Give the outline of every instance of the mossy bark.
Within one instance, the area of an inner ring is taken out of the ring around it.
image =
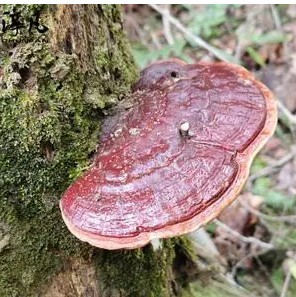
[[[111,5],[0,5],[0,17],[7,25],[16,13],[23,25],[18,31],[12,27],[1,34],[0,53],[0,188],[0,296],[101,296],[164,297],[177,295],[178,289],[174,284],[173,263],[179,242],[166,240],[161,249],[154,251],[151,245],[134,251],[105,251],[93,248],[73,237],[64,226],[58,207],[58,202],[62,193],[89,165],[92,154],[99,143],[100,126],[103,108],[115,103],[128,93],[131,85],[138,76],[126,37],[123,32],[120,7]],[[43,33],[45,26],[50,29]],[[39,25],[35,17],[39,15]]]

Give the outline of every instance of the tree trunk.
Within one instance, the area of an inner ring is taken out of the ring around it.
[[[0,110],[1,114],[0,137],[0,183],[1,187],[0,210],[0,292],[2,297],[21,296],[109,296],[156,297],[177,296],[180,291],[173,265],[177,265],[176,254],[183,255],[185,239],[166,240],[161,248],[154,252],[151,245],[132,251],[105,251],[94,248],[74,238],[67,230],[61,218],[58,206],[60,197],[70,183],[78,177],[89,166],[91,157],[99,142],[99,134],[103,108],[115,103],[127,94],[137,75],[134,63],[127,40],[123,32],[120,7],[111,5],[0,5],[0,17],[2,24],[0,51]]]

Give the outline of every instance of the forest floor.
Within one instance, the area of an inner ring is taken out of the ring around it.
[[[135,58],[140,69],[156,60],[177,57],[187,62],[224,60],[239,63],[252,72],[273,91],[278,101],[279,111],[279,122],[273,137],[255,159],[248,182],[236,202],[226,209],[218,219],[206,227],[207,241],[207,248],[216,251],[225,268],[225,275],[230,276],[236,284],[243,288],[253,296],[274,296],[289,297],[296,296],[296,5],[124,5],[125,27],[131,41]]]

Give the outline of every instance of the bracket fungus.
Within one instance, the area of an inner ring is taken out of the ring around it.
[[[94,246],[107,249],[134,248],[144,246],[153,239],[177,236],[190,232],[209,222],[214,218],[237,197],[247,179],[253,158],[274,132],[277,121],[276,103],[270,91],[261,83],[255,80],[251,73],[241,67],[227,63],[206,63],[188,64],[176,59],[154,63],[142,71],[139,81],[135,84],[131,98],[133,105],[117,115],[106,119],[99,149],[96,154],[93,166],[67,189],[60,202],[60,207],[64,221],[71,232],[81,240],[89,243]]]

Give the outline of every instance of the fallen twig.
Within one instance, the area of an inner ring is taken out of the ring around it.
[[[252,207],[247,203],[241,199],[239,199],[240,204],[251,213],[263,219],[276,222],[282,222],[295,223],[296,221],[296,215],[278,216],[271,216],[263,213],[257,210]]]
[[[288,154],[283,157],[272,164],[264,168],[258,172],[254,174],[249,177],[247,187],[250,188],[251,184],[257,179],[263,176],[266,176],[274,173],[280,169],[283,166],[293,159],[296,155],[296,148],[294,147],[292,147],[292,151]]]
[[[163,18],[167,18],[168,21],[184,34],[187,39],[187,40],[192,41],[201,47],[212,53],[215,56],[221,60],[226,61],[239,62],[235,57],[229,56],[229,60],[224,56],[226,55],[220,52],[222,51],[213,46],[209,44],[201,38],[198,36],[192,33],[179,21],[175,18],[167,11],[159,7],[159,5],[153,4],[148,4],[149,6],[162,15]]]
[[[270,7],[273,19],[275,24],[275,28],[279,31],[283,30],[282,29],[282,27],[280,17],[276,7],[274,4],[270,4]]]
[[[167,17],[164,15],[162,15],[163,28],[165,39],[166,37],[167,42],[171,45],[174,43],[174,39],[171,30],[171,24]],[[163,9],[164,13],[170,15],[170,6],[169,4],[165,6],[165,9]]]
[[[292,124],[296,125],[296,116],[291,113],[288,109],[281,101],[281,100],[276,101],[278,102],[278,108],[280,112],[284,114],[291,124]]]
[[[291,278],[291,271],[290,268],[286,276],[282,289],[280,297],[285,297],[287,294],[287,290],[288,292],[289,285]]]
[[[239,268],[244,262],[245,261],[250,258],[253,258],[254,256],[253,252],[249,253],[238,261],[232,268],[231,270],[231,274],[234,279],[236,275]]]
[[[214,221],[215,225],[216,224],[232,235],[236,237],[243,242],[247,243],[251,243],[256,245],[264,249],[270,250],[275,248],[273,244],[264,242],[254,237],[247,237],[242,235],[238,232],[227,226],[227,225],[216,219]]]

